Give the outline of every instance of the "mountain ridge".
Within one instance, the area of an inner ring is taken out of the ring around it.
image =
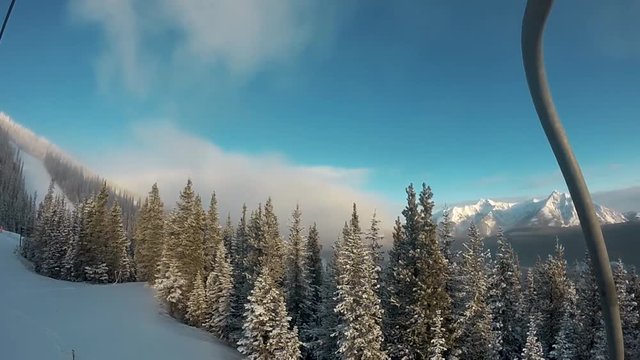
[[[567,227],[576,226],[580,224],[573,202],[570,195],[555,190],[545,198],[530,198],[526,200],[514,202],[504,202],[487,199],[481,199],[474,204],[456,206],[441,210],[434,214],[434,219],[439,223],[442,219],[445,211],[449,212],[450,218],[454,225],[456,235],[465,234],[472,222],[476,225],[483,236],[494,235],[500,227],[504,230],[522,227]],[[598,218],[602,224],[611,224],[625,222],[626,218],[622,213],[598,204],[594,204]]]

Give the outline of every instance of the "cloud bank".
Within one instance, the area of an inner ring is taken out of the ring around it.
[[[173,78],[183,79],[191,77],[184,72],[220,70],[233,77],[244,79],[271,67],[288,64],[313,44],[321,43],[331,36],[350,1],[330,1],[326,2],[286,0],[273,1],[255,0],[160,0],[152,3],[129,0],[114,0],[88,1],[74,0],[69,3],[72,18],[94,26],[103,34],[105,49],[96,61],[97,78],[102,88],[111,87],[114,80],[133,94],[144,95],[152,88],[155,78],[173,72]]]
[[[133,125],[132,138],[125,146],[94,157],[84,159],[95,171],[121,186],[142,195],[147,193],[154,182],[158,183],[166,208],[172,207],[189,177],[207,205],[212,192],[216,191],[223,216],[230,212],[233,220],[238,218],[243,202],[251,209],[271,196],[284,231],[292,210],[299,202],[305,223],[316,221],[325,244],[332,242],[340,232],[344,221],[349,219],[352,203],[357,202],[363,228],[367,228],[370,217],[375,210],[387,229],[391,228],[393,216],[388,212],[393,206],[382,197],[358,189],[371,174],[368,169],[351,169],[326,166],[309,166],[297,165],[276,154],[266,155],[253,155],[227,151],[200,137],[184,132],[170,122]]]

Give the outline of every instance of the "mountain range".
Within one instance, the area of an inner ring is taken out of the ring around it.
[[[477,226],[482,235],[493,235],[501,228],[506,231],[516,228],[539,227],[567,227],[576,226],[580,224],[573,202],[569,194],[556,191],[545,198],[533,198],[518,202],[505,202],[482,199],[474,204],[457,206],[442,210],[434,214],[435,221],[441,222],[445,211],[449,213],[451,221],[455,224],[455,235],[461,235],[465,234],[472,222]],[[625,222],[627,218],[620,212],[594,203],[598,218],[602,224],[611,224]]]

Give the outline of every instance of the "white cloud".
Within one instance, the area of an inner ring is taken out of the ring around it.
[[[166,122],[159,126],[155,123],[134,125],[133,137],[126,146],[102,154],[98,157],[85,159],[97,172],[118,184],[139,194],[146,194],[154,182],[158,182],[166,207],[172,207],[188,177],[192,179],[196,189],[207,203],[212,190],[217,192],[222,210],[231,212],[232,218],[237,219],[243,202],[250,208],[255,208],[258,202],[264,202],[268,196],[272,197],[282,225],[286,226],[289,215],[296,203],[300,203],[307,225],[312,221],[317,222],[323,238],[327,244],[337,237],[345,220],[349,218],[352,203],[357,202],[361,217],[366,223],[375,209],[387,228],[391,229],[393,218],[389,212],[392,207],[389,203],[377,195],[358,190],[357,185],[365,182],[369,172],[365,169],[349,169],[326,166],[302,166],[294,164],[277,155],[251,155],[227,151],[206,140],[185,132]],[[365,229],[369,224],[363,223]]]
[[[234,77],[243,79],[251,76],[274,65],[288,64],[315,40],[319,42],[336,28],[340,16],[348,7],[337,2],[321,3],[313,1],[282,0],[276,1],[254,0],[165,0],[141,3],[130,0],[114,0],[92,1],[72,0],[71,12],[74,17],[97,26],[105,36],[106,47],[97,62],[98,80],[102,86],[110,86],[115,77],[131,92],[142,95],[153,86],[154,77],[173,72],[181,75],[170,74],[169,78],[190,78],[184,71],[204,71],[219,68]]]
[[[97,24],[103,30],[107,46],[97,60],[96,67],[98,81],[102,89],[110,87],[114,78],[118,78],[128,90],[136,94],[141,95],[146,93],[150,67],[151,65],[148,59],[143,59],[140,48],[141,38],[138,16],[131,0],[103,0],[101,1],[73,1],[71,7],[73,14],[85,21]]]

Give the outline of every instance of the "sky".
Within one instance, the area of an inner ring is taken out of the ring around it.
[[[288,199],[284,203],[319,201],[339,197],[341,206],[355,200],[369,202],[368,207],[393,212],[404,199],[404,189],[409,182],[431,184],[437,203],[455,203],[474,199],[533,196],[566,189],[529,97],[520,57],[520,28],[525,1],[460,1],[310,0],[52,1],[30,2],[18,0],[0,48],[0,111],[54,143],[98,173],[141,193],[156,181],[172,189],[192,177],[195,183],[250,200],[269,195]],[[559,112],[592,191],[606,191],[640,186],[639,130],[640,98],[640,1],[606,2],[591,0],[564,0],[556,2],[546,31],[545,52],[548,75]],[[10,0],[0,0],[0,12],[8,6]]]

